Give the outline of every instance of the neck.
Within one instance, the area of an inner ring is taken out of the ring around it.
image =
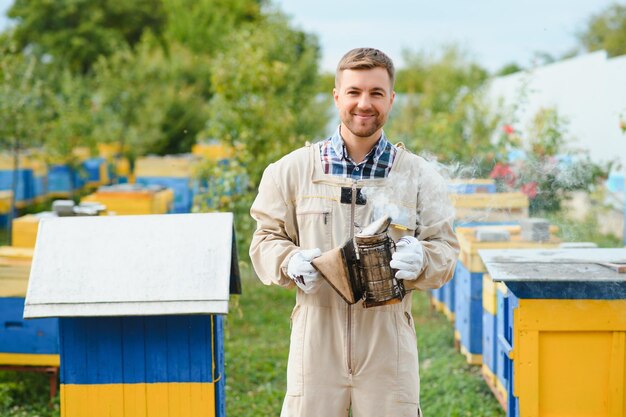
[[[357,163],[361,163],[376,144],[382,135],[382,128],[369,137],[358,137],[353,134],[342,124],[340,128],[340,133],[345,145],[348,154],[350,158]]]

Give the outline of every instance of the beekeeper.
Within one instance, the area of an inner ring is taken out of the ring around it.
[[[287,376],[287,390],[282,409],[281,417],[348,417],[351,410],[353,417],[420,417],[418,351],[409,293],[400,303],[364,309],[361,302],[349,306],[310,264],[321,253],[341,245],[382,211],[390,211],[393,221],[388,234],[399,243],[390,263],[408,291],[439,288],[452,277],[458,253],[458,245],[452,229],[453,216],[443,179],[426,160],[390,143],[382,130],[395,99],[393,62],[383,52],[372,48],[360,48],[349,51],[338,64],[333,93],[341,124],[331,137],[292,152],[266,168],[250,213],[258,224],[249,250],[255,271],[263,283],[297,288],[296,303],[291,316],[292,328]]]

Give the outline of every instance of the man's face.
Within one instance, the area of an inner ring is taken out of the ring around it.
[[[338,79],[338,84],[333,91],[335,104],[338,109],[342,123],[354,136],[367,139],[380,135],[380,131],[387,120],[388,114],[391,109],[395,94],[392,90],[391,82],[387,71],[383,68],[378,67],[373,69],[359,70],[345,70],[340,73]],[[341,131],[344,138],[347,132]]]

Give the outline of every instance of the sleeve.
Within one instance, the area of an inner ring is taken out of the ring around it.
[[[251,243],[249,254],[255,271],[260,279],[264,284],[269,285],[273,283],[285,287],[292,287],[295,283],[287,276],[287,264],[291,256],[299,249],[294,242],[295,238],[288,235],[286,223],[291,221],[290,208],[284,195],[278,186],[275,179],[275,165],[271,164],[264,172],[259,185],[258,194],[252,205],[250,212],[257,224]]]
[[[452,279],[459,253],[459,245],[453,230],[454,211],[447,193],[447,187],[444,180],[434,168],[425,163],[421,170],[419,178],[420,182],[417,206],[418,226],[416,232],[417,239],[422,243],[424,252],[424,261],[423,268],[417,280],[404,282],[407,289],[417,289],[422,290],[439,288]]]

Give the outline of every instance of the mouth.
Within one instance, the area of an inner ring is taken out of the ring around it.
[[[367,120],[375,117],[375,114],[353,114],[354,117],[361,120]]]

